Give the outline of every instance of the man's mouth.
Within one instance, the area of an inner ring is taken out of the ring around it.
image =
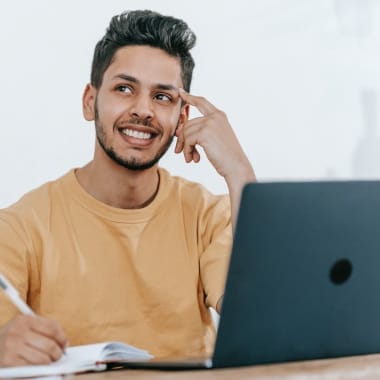
[[[127,136],[134,138],[146,140],[150,139],[152,136],[152,134],[150,133],[139,131],[134,130],[126,128],[122,129],[121,128],[121,133],[125,134]]]

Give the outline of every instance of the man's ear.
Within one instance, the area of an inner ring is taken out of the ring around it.
[[[189,104],[185,104],[185,105],[181,107],[181,111],[178,124],[176,129],[175,134],[178,137],[181,133],[184,125],[185,125],[189,118],[190,106]]]
[[[96,90],[90,83],[86,85],[82,98],[82,110],[85,120],[89,121],[93,121],[95,118],[95,106],[96,94]]]

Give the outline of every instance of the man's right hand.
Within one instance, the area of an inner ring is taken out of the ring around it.
[[[64,332],[58,322],[39,316],[35,316],[19,315],[0,329],[0,367],[20,366],[34,364],[47,364],[59,359],[64,352],[67,342]]]

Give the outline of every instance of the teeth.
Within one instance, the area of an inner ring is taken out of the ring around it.
[[[149,133],[143,132],[127,129],[123,129],[122,132],[124,134],[131,137],[141,139],[147,139],[151,138],[151,134]]]

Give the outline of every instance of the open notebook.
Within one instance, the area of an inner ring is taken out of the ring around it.
[[[0,368],[0,378],[17,378],[43,376],[77,373],[91,371],[101,371],[107,369],[107,363],[112,363],[113,361],[136,360],[146,360],[153,357],[147,351],[119,342],[107,342],[105,343],[76,346],[68,348],[65,355],[58,361],[48,365],[35,365],[14,367],[4,368]]]

